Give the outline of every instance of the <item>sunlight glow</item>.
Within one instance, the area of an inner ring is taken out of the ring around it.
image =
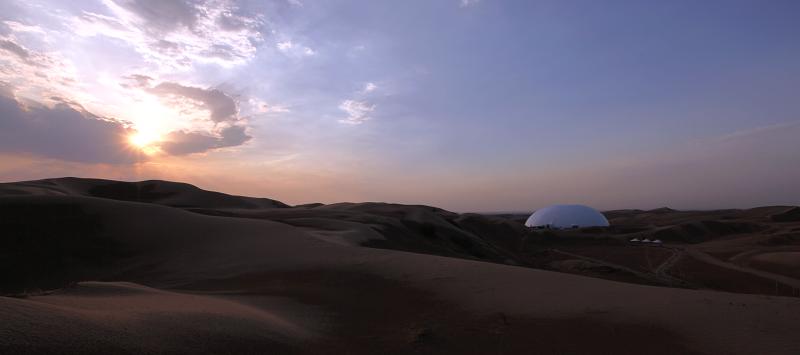
[[[145,132],[137,132],[132,134],[127,137],[128,143],[133,147],[139,150],[148,155],[153,154],[159,150],[156,144],[160,139],[160,138],[157,134]]]
[[[152,142],[151,141],[146,135],[139,133],[137,133],[130,136],[129,137],[129,142],[136,147],[140,148],[144,148],[145,147]]]

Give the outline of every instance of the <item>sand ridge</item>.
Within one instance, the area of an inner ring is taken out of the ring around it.
[[[53,228],[75,228],[74,220],[97,225],[74,235],[23,222],[9,224],[26,239],[39,238],[36,245],[19,244],[19,239],[3,239],[27,254],[14,260],[16,270],[29,270],[21,279],[30,294],[22,298],[0,297],[0,351],[50,352],[54,349],[70,352],[232,352],[373,353],[381,349],[389,353],[518,353],[537,349],[544,353],[761,353],[792,354],[800,352],[797,317],[800,312],[799,298],[741,294],[638,285],[460,257],[430,255],[452,245],[434,240],[425,253],[365,247],[341,234],[334,240],[313,233],[350,233],[355,238],[399,238],[409,228],[448,222],[447,227],[431,235],[440,238],[467,236],[481,238],[477,226],[470,231],[460,231],[448,212],[416,207],[347,204],[343,211],[336,207],[262,210],[248,210],[246,217],[236,215],[240,210],[223,209],[216,215],[162,205],[82,196],[16,194],[0,198],[0,210],[20,210]],[[586,343],[577,342],[571,331],[586,331],[597,329]],[[53,293],[37,293],[34,289],[48,286],[59,285]],[[85,250],[103,251],[104,259]],[[411,216],[408,223],[391,216]],[[45,261],[64,253],[57,263]],[[313,217],[316,209],[324,210],[319,217]],[[63,247],[76,242],[81,248]]]

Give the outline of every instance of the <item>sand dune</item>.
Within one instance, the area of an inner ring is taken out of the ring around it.
[[[463,236],[503,257],[510,239],[490,240],[487,234],[501,229],[506,236],[517,227],[498,217],[463,216],[429,207],[376,204],[351,204],[275,209],[212,207],[182,209],[155,203],[142,203],[90,197],[61,187],[64,193],[6,193],[0,199],[0,210],[7,218],[0,221],[0,270],[3,292],[27,297],[0,297],[0,352],[108,352],[355,353],[555,353],[673,354],[677,353],[800,354],[799,298],[741,294],[638,285],[477,260],[452,240]],[[378,240],[400,246],[423,242],[426,254],[362,247]]]
[[[130,283],[118,282],[83,282],[76,286],[46,295],[29,297],[24,299],[0,298],[0,316],[4,321],[0,329],[0,348],[5,353],[43,352],[54,353],[130,353],[175,352],[187,353],[210,352],[243,352],[266,349],[284,352],[296,349],[300,343],[314,338],[313,332],[265,310],[220,298],[162,291]]]
[[[0,195],[58,195],[96,197],[117,200],[154,203],[178,207],[217,208],[281,208],[289,206],[281,202],[272,199],[236,196],[200,189],[190,184],[156,180],[136,182],[126,182],[97,179],[69,178],[58,178],[21,182],[10,184],[0,184]]]

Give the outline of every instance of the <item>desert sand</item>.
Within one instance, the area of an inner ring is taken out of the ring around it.
[[[686,212],[667,210],[606,212],[613,229],[533,232],[522,226],[517,215],[458,214],[431,207],[375,203],[349,203],[292,207],[274,200],[233,196],[201,190],[191,185],[160,181],[133,183],[88,179],[63,178],[0,185],[0,292],[0,353],[380,353],[679,354],[800,354],[800,304],[796,258],[800,249],[800,226],[791,206],[744,210]],[[664,239],[664,247],[629,245],[628,238],[645,235]]]

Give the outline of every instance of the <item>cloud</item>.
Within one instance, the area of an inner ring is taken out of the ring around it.
[[[227,122],[235,122],[239,120],[239,108],[236,100],[221,90],[213,88],[203,88],[185,85],[178,83],[166,81],[153,86],[153,84],[156,80],[150,76],[139,74],[135,74],[124,77],[129,81],[120,84],[125,88],[138,88],[164,99],[168,100],[184,109],[192,103],[204,110],[208,111],[210,120],[216,123]]]
[[[189,29],[193,29],[197,23],[200,15],[197,7],[192,4],[179,0],[114,0],[113,2],[135,14],[143,20],[149,30],[161,32],[170,32],[181,26],[185,27]]]
[[[282,42],[278,42],[276,45],[277,49],[281,51],[286,52],[293,48],[294,44],[290,41],[284,41]]]
[[[245,21],[243,17],[237,16],[227,12],[223,12],[216,20],[221,29],[228,31],[235,31],[244,30],[248,28],[249,22]]]
[[[242,145],[252,138],[246,132],[246,128],[242,126],[231,126],[221,130],[215,134],[210,134],[202,132],[196,132],[176,131],[169,133],[160,147],[163,151],[171,155],[184,155],[204,152],[209,150]]]
[[[355,92],[354,97],[363,99],[348,99],[340,103],[338,107],[341,110],[347,113],[347,117],[338,121],[342,123],[355,125],[364,123],[372,118],[370,115],[375,111],[376,105],[362,98],[368,97],[370,93],[375,92],[378,88],[377,84],[368,81],[361,90]]]
[[[183,155],[202,152],[215,148],[218,144],[219,138],[202,132],[175,131],[170,133],[165,137],[165,141],[159,146],[163,151],[171,155]]]
[[[246,133],[246,128],[242,126],[231,126],[221,130],[220,135],[221,138],[220,143],[220,147],[229,147],[238,146],[244,144],[252,138]]]
[[[206,89],[178,84],[171,82],[163,82],[152,88],[148,91],[160,95],[169,95],[181,97],[201,103],[202,107],[209,111],[211,120],[217,123],[238,120],[238,106],[234,99],[218,89]]]
[[[378,89],[378,86],[375,84],[371,82],[367,82],[369,83],[366,83],[362,91],[364,93],[369,93],[374,91]]]
[[[459,6],[463,8],[473,6],[479,3],[482,0],[460,0]]]
[[[14,21],[3,21],[0,25],[7,27],[10,32],[21,33],[36,33],[40,35],[45,35],[45,31],[41,27],[33,25],[29,25]]]
[[[4,40],[0,40],[0,49],[4,50],[11,53],[15,55],[21,59],[26,61],[30,58],[30,53],[24,48],[12,41],[3,39]]]
[[[20,103],[8,89],[0,91],[0,152],[11,153],[24,153],[68,161],[88,163],[123,164],[137,162],[137,156],[126,144],[126,138],[131,132],[123,122],[94,115],[66,100],[54,98],[57,103],[51,107],[35,103]]]
[[[276,43],[276,48],[281,52],[288,56],[301,57],[305,57],[312,56],[316,55],[316,51],[308,47],[294,42],[290,40],[287,40]]]
[[[206,63],[211,62],[226,66],[243,64],[255,57],[258,44],[263,41],[261,31],[264,24],[261,15],[240,14],[234,2],[222,0],[210,1],[154,0],[106,0],[102,1],[109,11],[110,15],[87,11],[72,19],[76,34],[84,37],[103,36],[122,40],[143,56],[145,60],[164,71],[176,68],[184,68],[192,66],[195,62]]]
[[[52,58],[44,54],[32,51],[19,44],[14,39],[0,37],[0,59],[4,59],[10,61],[32,66],[40,67],[36,69],[47,69],[47,67],[58,66],[61,64]],[[4,52],[13,56],[3,55]]]
[[[52,96],[62,96],[64,92],[68,92],[75,82],[74,75],[75,69],[73,65],[57,53],[47,53],[33,50],[20,43],[17,35],[21,32],[39,32],[38,27],[22,25],[14,22],[4,22],[11,32],[8,36],[0,36],[0,81],[14,87],[17,92],[29,97],[38,96],[46,98]]]
[[[239,116],[240,111],[238,102],[232,97],[219,89],[194,87],[173,82],[163,82],[153,85],[156,80],[150,76],[138,74],[127,76],[128,83],[123,83],[124,86],[139,88],[146,92],[165,100],[170,104],[179,108],[184,112],[192,111],[197,107],[208,112],[208,119],[212,124],[212,129],[204,131],[194,129],[173,131],[167,134],[157,146],[164,152],[171,155],[182,155],[205,152],[209,150],[242,145],[252,138],[247,132],[246,121]],[[250,105],[260,105],[267,109],[266,103],[259,100],[252,99],[245,102]]]
[[[269,104],[261,99],[255,98],[251,98],[247,101],[248,111],[252,114],[280,113],[288,113],[292,111],[289,108],[285,106],[277,104]]]
[[[142,88],[149,88],[151,85],[151,83],[154,79],[150,76],[138,74],[134,74],[126,77],[124,77],[132,82],[132,84],[123,83],[122,86],[127,88],[132,86]]]
[[[361,124],[370,119],[369,115],[375,110],[375,106],[365,101],[349,100],[345,100],[339,105],[339,109],[347,113],[348,117],[339,121],[339,122],[349,124]]]
[[[763,126],[754,127],[734,132],[718,137],[709,140],[709,142],[724,142],[732,140],[744,138],[768,132],[790,129],[800,127],[800,121],[793,121],[791,122],[787,122]]]

